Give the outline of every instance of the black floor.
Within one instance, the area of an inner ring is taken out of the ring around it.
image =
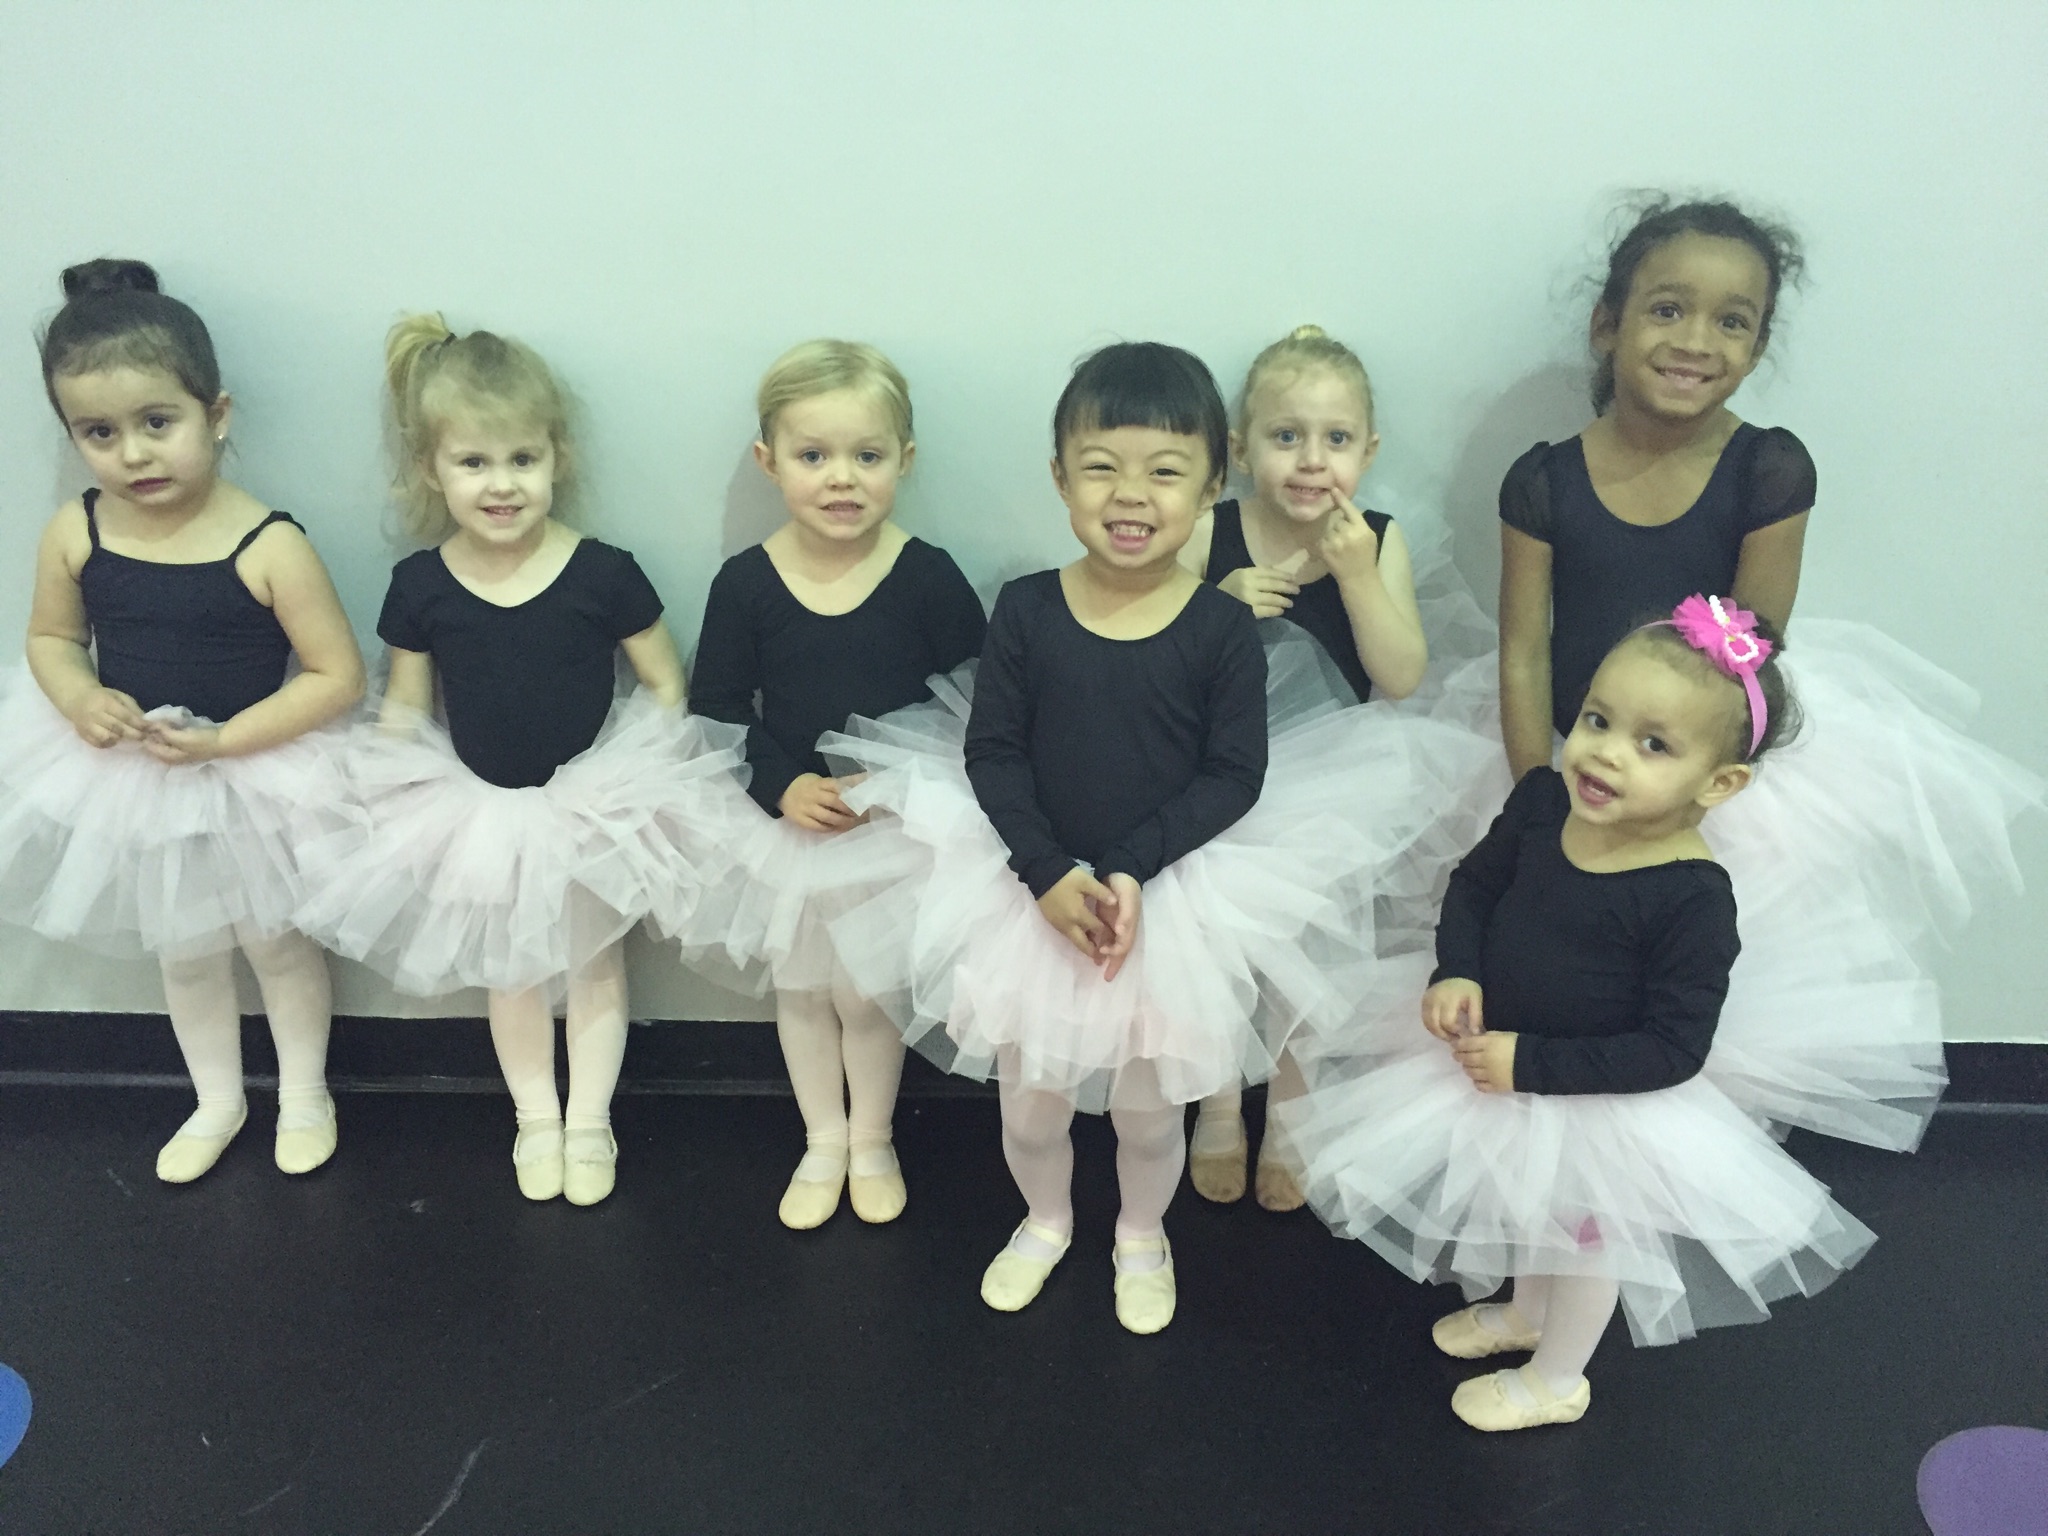
[[[1106,1127],[1081,1124],[1080,1240],[1035,1307],[1005,1318],[977,1300],[977,1276],[1017,1218],[987,1098],[906,1101],[898,1125],[913,1205],[894,1227],[865,1229],[846,1211],[818,1233],[785,1233],[772,1209],[799,1145],[793,1106],[767,1097],[622,1097],[622,1186],[604,1207],[527,1206],[510,1177],[510,1112],[501,1097],[353,1093],[342,1100],[344,1148],[328,1170],[290,1182],[268,1164],[267,1102],[215,1174],[183,1190],[153,1180],[153,1152],[185,1108],[164,1090],[0,1088],[0,1353],[36,1394],[29,1437],[0,1475],[0,1529],[10,1533],[249,1533],[1002,1532],[1919,1534],[1912,1479],[1920,1457],[1943,1434],[1990,1422],[2048,1425],[2048,1354],[2037,1282],[2048,1256],[2048,1116],[1944,1115],[1911,1160],[1800,1138],[1792,1146],[1883,1239],[1846,1281],[1764,1325],[1637,1351],[1617,1325],[1594,1363],[1595,1406],[1581,1425],[1484,1438],[1451,1419],[1445,1400],[1469,1368],[1432,1352],[1426,1325],[1455,1295],[1417,1287],[1305,1216],[1208,1206],[1185,1188],[1169,1218],[1182,1283],[1180,1318],[1152,1340],[1124,1335],[1112,1315],[1107,1251],[1113,1199]]]

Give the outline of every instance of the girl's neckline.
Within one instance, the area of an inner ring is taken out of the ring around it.
[[[1198,579],[1190,586],[1182,601],[1169,618],[1157,629],[1145,635],[1126,637],[1104,635],[1083,622],[1074,611],[1067,593],[1063,570],[1057,567],[1048,573],[1053,578],[1061,611],[1076,628],[1095,639],[1112,645],[1139,645],[1157,639],[1179,623],[1206,583]]]
[[[1650,523],[1634,522],[1615,511],[1605,500],[1594,482],[1586,455],[1584,433],[1577,434],[1569,440],[1575,452],[1579,471],[1595,504],[1608,518],[1624,527],[1649,532],[1671,527],[1687,518],[1703,503],[1731,462],[1730,451],[1749,423],[1738,420],[1717,455],[1712,469],[1697,495],[1679,512],[1666,520]]]
[[[906,535],[873,587],[853,607],[834,613],[822,612],[806,604],[790,586],[787,578],[767,550],[765,542],[754,547],[775,579],[776,585],[789,600],[813,618],[828,620],[850,618],[860,613],[890,581],[899,567],[905,552],[916,539],[916,535]]]
[[[265,508],[263,517],[239,536],[236,546],[226,555],[212,559],[191,561],[157,560],[116,550],[109,546],[97,517],[99,492],[96,487],[81,498],[90,533],[91,554],[156,567],[174,569],[199,569],[235,565],[248,550],[253,537],[281,516],[277,509]]]
[[[448,564],[444,553],[445,545],[437,548],[432,552],[440,568],[457,587],[476,601],[500,611],[517,611],[538,601],[545,596],[560,582],[567,571],[580,557],[591,540],[578,534],[575,541],[562,565],[542,588],[517,603],[500,603],[486,596],[467,584]]]
[[[1710,856],[1689,855],[1615,869],[1590,869],[1576,862],[1563,845],[1563,829],[1560,827],[1555,845],[1559,856],[1574,873],[1596,878],[1606,878],[1638,874],[1683,865],[1704,865],[1716,868],[1722,867],[1717,859]]]

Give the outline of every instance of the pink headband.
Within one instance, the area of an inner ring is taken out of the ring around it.
[[[1756,615],[1716,596],[1693,595],[1680,602],[1670,620],[1656,622],[1671,625],[1690,646],[1704,655],[1720,672],[1743,685],[1748,699],[1752,728],[1749,756],[1754,754],[1765,733],[1769,714],[1756,672],[1775,649],[1770,641],[1755,632]]]

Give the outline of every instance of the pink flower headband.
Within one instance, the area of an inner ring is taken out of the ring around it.
[[[1680,602],[1670,620],[1657,622],[1671,625],[1692,648],[1702,653],[1720,672],[1743,685],[1748,699],[1752,728],[1749,755],[1753,755],[1764,737],[1769,715],[1756,672],[1775,649],[1770,641],[1755,632],[1756,615],[1716,596],[1693,595]]]

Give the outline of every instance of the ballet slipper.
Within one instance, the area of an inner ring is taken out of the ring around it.
[[[1262,1208],[1271,1212],[1282,1213],[1297,1210],[1305,1204],[1305,1197],[1295,1172],[1279,1154],[1267,1155],[1268,1146],[1263,1144],[1256,1168],[1256,1202]]]
[[[1012,1243],[1018,1235],[1029,1235],[1056,1249],[1049,1257],[1041,1257],[1020,1253],[1007,1244],[986,1269],[981,1284],[981,1298],[993,1309],[1005,1312],[1018,1312],[1038,1296],[1047,1278],[1071,1245],[1071,1232],[1060,1233],[1027,1219],[1012,1234]]]
[[[1128,1271],[1118,1267],[1114,1282],[1115,1311],[1119,1322],[1129,1331],[1142,1335],[1154,1334],[1169,1325],[1175,1313],[1177,1290],[1170,1246],[1164,1232],[1149,1237],[1119,1241],[1113,1248],[1113,1261],[1158,1252],[1163,1260],[1156,1268]]]
[[[160,1150],[156,1164],[156,1176],[164,1183],[181,1184],[196,1180],[212,1168],[246,1122],[246,1104],[230,1130],[218,1135],[177,1134]]]
[[[847,1187],[849,1201],[857,1217],[865,1223],[880,1224],[891,1222],[901,1215],[907,1204],[907,1191],[900,1167],[890,1143],[853,1147],[849,1164]],[[887,1153],[889,1167],[879,1173],[861,1173],[852,1166],[870,1153]]]
[[[1246,1190],[1249,1146],[1241,1115],[1235,1117],[1236,1138],[1233,1146],[1212,1153],[1191,1145],[1188,1160],[1190,1179],[1197,1193],[1215,1203],[1232,1203],[1241,1200]],[[1197,1135],[1201,1129],[1198,1117]]]
[[[1432,1327],[1432,1339],[1442,1352],[1455,1358],[1476,1359],[1499,1353],[1534,1350],[1540,1341],[1540,1330],[1532,1329],[1510,1303],[1486,1303],[1468,1307],[1438,1319]],[[1504,1333],[1488,1327],[1478,1317],[1483,1309],[1498,1313],[1497,1320],[1510,1329]]]
[[[1487,1432],[1510,1431],[1554,1423],[1568,1423],[1580,1420],[1590,1405],[1590,1382],[1582,1377],[1579,1385],[1570,1395],[1559,1398],[1532,1364],[1525,1364],[1512,1372],[1502,1371],[1465,1381],[1454,1391],[1451,1402],[1453,1413],[1470,1427]],[[1502,1379],[1510,1375],[1517,1376],[1533,1401],[1526,1406],[1508,1394]]]
[[[513,1158],[520,1192],[529,1200],[545,1202],[562,1194],[564,1180],[563,1131],[561,1122],[551,1120],[520,1126],[516,1137]]]
[[[607,1128],[601,1131],[581,1130],[568,1132],[564,1138],[562,1193],[569,1203],[579,1206],[593,1206],[608,1197],[615,1187],[617,1144],[612,1132]]]
[[[320,1167],[332,1157],[338,1145],[338,1115],[330,1095],[326,1101],[326,1116],[323,1122],[310,1126],[300,1126],[288,1129],[280,1126],[275,1134],[274,1161],[279,1170],[292,1175],[304,1174]]]
[[[835,1175],[825,1180],[814,1180],[793,1176],[778,1206],[778,1216],[783,1225],[794,1230],[809,1230],[820,1226],[836,1212],[846,1180],[846,1161],[841,1157]]]

